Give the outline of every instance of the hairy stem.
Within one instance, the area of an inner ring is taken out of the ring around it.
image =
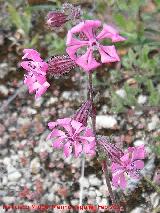
[[[93,88],[92,77],[92,73],[89,73],[89,85],[90,97],[92,104],[92,115],[91,113],[92,124],[93,132],[95,136],[95,140],[96,138],[96,114],[93,101]],[[103,161],[102,164],[102,169],[104,173],[107,187],[108,187],[108,189],[112,202],[113,203],[115,204],[116,202],[112,189],[110,182],[108,169],[106,161]]]
[[[108,188],[109,193],[111,198],[112,203],[115,204],[116,202],[112,189],[110,182],[109,174],[108,169],[107,163],[104,159],[102,162],[102,168],[105,178],[106,184]]]

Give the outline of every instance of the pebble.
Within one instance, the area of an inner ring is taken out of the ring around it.
[[[47,197],[48,199],[48,201],[53,202],[54,200],[54,196],[53,192],[47,195],[49,196]]]
[[[49,99],[46,104],[46,106],[49,106],[58,102],[58,98],[56,97],[53,97],[49,98]]]
[[[146,213],[146,212],[143,208],[139,207],[137,207],[130,212],[131,213]]]
[[[80,181],[83,185],[84,188],[89,188],[90,185],[88,179],[84,177],[84,179],[83,177]]]
[[[114,128],[117,124],[117,120],[112,116],[108,115],[98,115],[96,118],[96,128],[98,129],[107,128],[105,129],[110,129]]]
[[[125,98],[126,96],[126,91],[124,89],[120,89],[116,91],[116,94],[122,98]]]
[[[21,178],[22,174],[21,176],[21,172],[20,174],[19,172],[15,170],[15,172],[10,171],[12,172],[9,171],[8,174],[9,172],[8,176],[8,180],[12,181],[16,181]]]
[[[39,158],[35,158],[31,161],[30,166],[31,173],[37,174],[38,172],[39,174],[39,172],[41,168],[40,161],[39,163]]]
[[[138,140],[134,141],[134,143],[135,146],[140,146],[145,144],[145,141],[141,140]]]
[[[4,96],[8,96],[8,94],[9,92],[7,87],[3,85],[0,85],[0,93]]]
[[[160,120],[157,115],[154,115],[152,118],[150,123],[148,123],[148,130],[151,131],[159,127],[160,125]]]
[[[138,98],[137,102],[140,104],[142,104],[146,103],[147,99],[147,96],[141,95],[139,95]]]
[[[94,191],[89,191],[88,196],[91,198],[95,198],[96,196],[96,192]]]
[[[153,208],[159,207],[157,206],[160,205],[160,197],[156,191],[154,194],[153,192],[150,196],[152,205],[153,205]]]
[[[4,196],[6,197],[2,197],[2,201],[6,204],[15,203],[16,199],[16,197],[14,197]]]
[[[92,175],[90,175],[89,178],[89,182],[91,185],[92,186],[100,186],[102,183],[101,179],[100,181],[94,174]]]
[[[79,201],[76,199],[72,199],[71,202],[72,205],[74,206],[79,204]]]

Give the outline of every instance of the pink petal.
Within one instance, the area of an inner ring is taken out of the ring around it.
[[[72,143],[70,141],[66,143],[63,148],[64,148],[64,153],[65,157],[67,157],[71,154],[72,150]]]
[[[112,183],[114,187],[118,188],[119,184],[119,175],[114,175],[112,178]]]
[[[32,76],[27,75],[26,77],[25,75],[24,83],[29,86],[29,85],[33,85],[31,84],[35,83],[36,79],[34,75]]]
[[[72,60],[76,60],[76,57],[77,59],[76,53],[78,49],[84,46],[85,45],[73,45],[75,46],[70,46],[66,48],[66,51]]]
[[[93,131],[89,128],[85,128],[85,131],[84,136],[87,137],[91,137],[89,136],[93,137],[94,135],[93,136]]]
[[[123,155],[120,159],[124,165],[126,165],[130,163],[131,161],[131,157],[129,153],[127,153]]]
[[[101,57],[101,62],[104,63],[108,63],[113,62],[120,61],[119,57],[117,53],[114,45],[110,46],[107,46],[99,45],[99,50]]]
[[[119,183],[120,187],[124,190],[126,189],[127,183],[126,179],[123,173],[120,175]]]
[[[137,160],[133,162],[135,169],[143,169],[144,167],[144,162],[141,160]]]
[[[123,166],[119,165],[121,164],[115,163],[113,162],[111,166],[111,169],[112,173],[118,172],[122,172],[123,170]]]
[[[34,61],[38,61],[41,62],[42,60],[40,57],[40,55],[36,50],[32,49],[25,49],[23,50],[24,56],[23,55],[22,59],[30,59]]]
[[[84,32],[89,39],[90,39],[94,38],[93,31],[92,29],[95,28],[99,27],[101,24],[102,23],[98,20],[86,20],[82,22],[77,25],[70,30],[71,34],[80,32]]]
[[[37,91],[36,92],[35,98],[37,99],[38,98],[44,94],[50,85],[48,82],[43,83],[45,84],[40,85]]]
[[[76,134],[80,132],[84,129],[84,127],[82,127],[82,123],[79,122],[75,120],[73,120],[71,121],[71,126],[72,126],[72,128],[75,130],[74,134]],[[81,127],[82,127],[82,128]]]
[[[55,127],[57,124],[57,122],[49,122],[48,125],[49,128],[51,129],[55,128]]]
[[[98,20],[86,20],[82,23],[84,23],[82,27],[81,31],[85,33],[85,34],[89,39],[90,40],[95,38],[95,36],[93,30],[94,29],[95,29],[101,26],[101,22]]]
[[[91,70],[96,69],[99,65],[100,67],[100,63],[97,62],[93,57],[93,50],[90,48],[88,48],[87,52],[83,55],[76,59],[78,60],[74,61],[87,72],[89,72]]]
[[[62,119],[58,119],[57,122],[59,125],[70,125],[71,121],[71,118],[64,118]]]
[[[95,153],[95,142],[91,143],[90,144],[88,143],[84,143],[83,145],[83,149],[84,153],[94,155]]]
[[[91,137],[79,136],[79,139],[83,142],[90,142],[90,143],[94,141],[95,141],[95,137]]]
[[[80,45],[80,47],[82,47],[90,44],[89,43],[88,41],[79,40],[75,38],[73,38],[73,35],[71,31],[68,31],[66,44],[68,45],[66,46],[75,46]]]
[[[97,40],[101,40],[107,38],[111,39],[113,43],[114,42],[118,42],[126,40],[124,37],[120,36],[117,30],[112,27],[108,25],[104,25],[103,29],[102,30],[97,37]]]
[[[48,68],[48,64],[45,62],[41,62],[27,61],[23,61],[22,63],[21,61],[21,66],[26,70],[30,72],[40,74],[44,76],[46,75],[46,72]]]
[[[140,145],[142,146],[132,147],[132,162],[133,161],[137,159],[144,159],[145,157],[145,150],[144,145]],[[131,149],[131,148],[129,149],[128,147],[129,152]]]
[[[49,138],[47,139],[50,139],[54,137],[60,137],[58,136],[62,137],[60,136],[65,136],[65,133],[63,131],[56,129],[55,129],[49,134]]]

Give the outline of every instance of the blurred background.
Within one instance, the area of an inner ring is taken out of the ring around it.
[[[83,72],[72,72],[58,79],[50,78],[48,83],[52,84],[45,95],[39,100],[35,102],[34,95],[29,95],[23,83],[24,72],[20,67],[23,48],[33,48],[39,51],[45,60],[54,55],[65,53],[65,39],[67,31],[72,25],[69,24],[57,31],[51,31],[46,25],[46,16],[49,11],[59,9],[65,1],[53,0],[7,0],[0,0],[0,118],[0,204],[30,204],[34,203],[47,204],[64,204],[77,205],[79,201],[79,184],[81,160],[72,158],[64,159],[62,152],[58,152],[51,147],[51,141],[45,141],[48,133],[47,123],[58,118],[71,116],[81,104],[84,97],[84,87],[85,77]],[[145,144],[148,155],[145,161],[145,167],[142,173],[143,177],[139,183],[130,179],[126,191],[117,190],[113,187],[118,202],[125,202],[125,212],[137,213],[160,212],[160,166],[159,162],[160,156],[160,31],[160,0],[80,0],[74,0],[66,2],[81,6],[84,19],[97,19],[117,27],[123,36],[128,40],[116,45],[121,58],[120,62],[98,68],[93,80],[95,88],[95,93],[99,92],[99,97],[97,101],[97,133],[109,136],[113,143],[124,148]],[[101,205],[109,205],[111,202],[98,159],[86,159],[85,166],[84,193],[84,204]],[[47,212],[66,212],[56,210]],[[0,212],[6,212],[1,206]],[[17,210],[7,212],[24,212]]]

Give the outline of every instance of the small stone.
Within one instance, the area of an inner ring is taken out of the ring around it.
[[[30,164],[30,168],[31,172],[32,173],[36,174],[39,173],[39,172],[41,168],[41,166],[38,158],[34,158],[31,162]]]
[[[143,208],[139,207],[137,207],[130,212],[131,213],[146,213],[146,212]]]
[[[9,172],[8,179],[8,180],[12,181],[16,181],[21,178],[22,174],[21,176],[21,172],[20,174],[19,172],[15,170],[15,172]]]
[[[46,106],[49,106],[54,104],[58,102],[58,98],[56,97],[52,97],[47,101]]]
[[[147,99],[147,96],[141,95],[139,95],[138,99],[138,103],[141,104],[142,104],[146,103]]]
[[[100,197],[101,195],[102,197],[102,193],[98,190],[96,190],[96,195]]]
[[[3,85],[0,85],[0,94],[2,94],[4,96],[8,96],[8,94],[9,92],[7,87]]]
[[[96,196],[96,192],[94,191],[89,191],[88,196],[91,198],[95,198]]]
[[[71,199],[71,204],[74,206],[79,204],[79,201],[77,199],[73,199],[72,201]]]
[[[159,207],[158,206],[160,203],[160,199],[159,195],[155,192],[156,193],[152,193],[150,196],[151,198],[151,202],[153,206],[153,208]]]
[[[125,98],[126,96],[126,91],[122,89],[120,89],[116,91],[116,94],[122,98]]]
[[[80,179],[79,183],[80,181],[81,183],[82,184],[84,188],[89,188],[89,184],[90,186],[88,179],[84,177],[85,178]]]
[[[160,124],[160,120],[157,115],[154,115],[152,118],[150,123],[148,123],[148,130],[151,131],[157,128],[159,128]]]
[[[6,204],[15,203],[16,199],[16,197],[12,197],[6,196],[7,197],[2,197],[2,201]]]
[[[134,141],[134,143],[135,146],[140,146],[145,144],[145,141],[141,140],[138,140]]]
[[[49,194],[48,195],[48,201],[53,202],[54,200],[54,196],[53,192]]]
[[[109,203],[107,199],[106,198],[102,198],[101,203],[100,201],[100,205],[105,206],[109,205]]]
[[[100,181],[95,175],[90,175],[89,178],[89,183],[93,186],[100,186],[102,182],[101,183],[101,179]]]
[[[113,116],[107,115],[98,115],[96,118],[96,125],[97,129],[101,129],[103,128],[110,129],[115,128],[116,124],[117,126],[117,121]]]

